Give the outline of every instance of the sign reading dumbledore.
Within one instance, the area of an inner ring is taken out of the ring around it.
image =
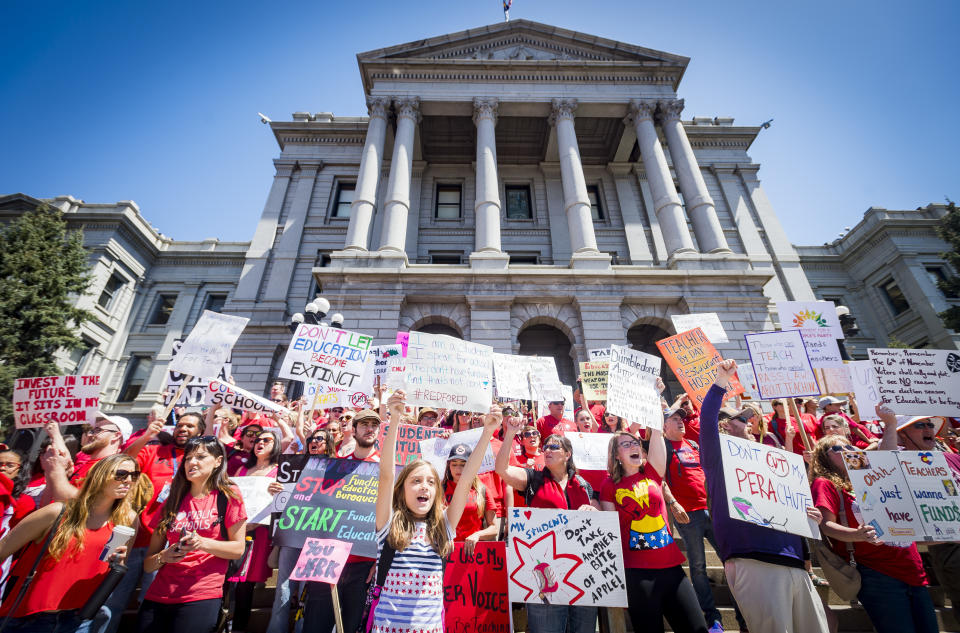
[[[607,411],[625,419],[629,422],[641,423],[650,428],[658,429],[662,428],[663,416],[656,385],[656,378],[660,375],[661,359],[639,351],[612,344],[607,385]]]
[[[721,457],[730,517],[764,527],[813,538],[812,522],[806,515],[806,507],[813,504],[804,461],[800,455],[733,436],[721,435]]]
[[[303,381],[309,381],[342,389],[349,389],[358,385],[365,372],[365,367],[372,342],[371,336],[335,328],[303,323],[299,325],[290,343],[279,372],[280,377]]]
[[[443,408],[485,412],[489,410],[492,399],[492,347],[465,341],[447,335],[437,335],[414,331],[409,333],[406,363],[407,403],[414,406],[431,406]]]
[[[197,377],[216,377],[231,354],[232,349],[247,323],[250,319],[204,310],[200,318],[169,364],[168,370]]]

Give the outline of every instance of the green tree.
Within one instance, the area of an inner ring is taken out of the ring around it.
[[[887,345],[888,348],[897,349],[909,349],[910,345],[895,336],[891,336],[888,340]]]
[[[74,306],[77,296],[85,294],[91,281],[87,254],[79,231],[69,231],[61,212],[45,205],[25,213],[0,231],[0,431],[5,437],[13,425],[12,395],[14,378],[59,375],[61,371],[54,360],[58,349],[77,349],[84,346],[78,334],[78,325],[93,317],[90,313]]]
[[[937,230],[940,237],[950,245],[952,250],[942,254],[945,259],[955,271],[960,271],[960,214],[954,202],[948,199],[947,212],[942,218]],[[938,314],[946,327],[953,330],[960,331],[960,306],[954,306]],[[955,297],[960,296],[960,277],[948,276],[947,280],[941,280],[938,285],[946,296]]]

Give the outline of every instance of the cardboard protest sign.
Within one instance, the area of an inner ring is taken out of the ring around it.
[[[535,399],[531,393],[529,381],[529,374],[533,372],[553,379],[556,383],[560,382],[557,373],[554,359],[550,357],[522,356],[506,354],[492,353],[493,368],[496,384],[496,394],[499,399],[519,399],[528,400]]]
[[[742,397],[745,399],[759,399],[759,392],[757,382],[752,364],[738,365],[737,372],[739,380],[744,390]]]
[[[836,368],[844,366],[837,341],[833,336],[832,330],[826,329],[801,329],[797,330],[801,335],[811,366],[815,368]]]
[[[330,539],[308,538],[305,542],[297,562],[289,578],[294,581],[307,582],[322,582],[336,585],[352,548],[352,543]]]
[[[777,530],[812,538],[814,524],[806,515],[806,507],[813,504],[804,461],[801,455],[734,436],[723,435],[720,442],[723,473],[726,484],[728,511],[732,518]]]
[[[549,402],[565,400],[564,390],[565,386],[557,380],[531,372],[529,375],[529,381],[531,398],[544,406]],[[571,390],[571,399],[572,397],[572,388]]]
[[[531,508],[513,508],[509,515],[510,527],[507,551],[507,564],[509,572],[509,595],[512,602],[561,605],[626,607],[627,603],[618,512],[592,512]]]
[[[602,348],[600,349],[594,349],[588,350],[589,356],[592,361],[609,360],[610,356],[610,348]]]
[[[177,406],[195,407],[204,405],[209,379],[215,378],[225,383],[232,374],[232,356],[228,356],[217,374],[205,376],[192,376],[182,392],[177,402]],[[166,394],[164,400],[164,406],[168,406],[180,387],[187,375],[180,372],[168,370],[167,375]],[[172,346],[172,358],[176,357],[184,342],[184,339],[175,339]]]
[[[937,450],[924,452],[908,451],[896,451],[900,464],[914,503],[917,509],[917,514],[930,540],[941,541],[954,541],[960,539],[960,496],[958,496],[958,483],[955,479],[943,453]]]
[[[270,516],[274,506],[274,495],[268,492],[267,487],[275,478],[263,476],[233,476],[232,480],[240,490],[248,518],[247,522],[251,524],[269,524]]]
[[[99,407],[100,389],[100,376],[79,376],[71,375],[28,378],[18,378],[14,380],[13,403],[15,423],[16,428],[40,427],[49,422],[56,422],[61,425],[84,424],[94,424]]]
[[[845,395],[854,393],[854,389],[850,374],[850,369],[845,363],[842,367],[828,368],[824,368],[822,372],[824,385],[821,385],[822,391],[828,394],[837,395]]]
[[[208,378],[217,376],[223,365],[231,355],[231,350],[250,319],[204,310],[200,318],[169,364],[169,370],[192,376]]]
[[[204,395],[204,406],[227,407],[255,413],[264,413],[271,412],[282,413],[288,410],[266,398],[261,397],[234,385],[220,380],[209,380]]]
[[[370,358],[373,362],[372,366],[373,378],[379,377],[382,385],[389,388],[397,388],[402,387],[404,381],[405,363],[401,344],[396,344],[371,347]],[[370,383],[372,388],[373,379]],[[368,368],[372,367],[368,363]]]
[[[606,411],[614,414],[632,423],[639,423],[654,429],[662,429],[663,417],[659,393],[656,388],[656,379],[661,373],[661,359],[639,351],[612,344],[607,391],[607,404]]]
[[[468,444],[472,450],[476,450],[484,428],[480,427],[452,434],[447,438],[437,437],[420,441],[421,458],[432,464],[438,473],[443,473],[452,448],[458,444]],[[489,444],[485,449],[485,453],[478,474],[494,470],[495,456]]]
[[[862,523],[873,526],[879,539],[888,543],[901,543],[925,540],[925,532],[895,451],[844,451],[843,456],[847,473],[853,486],[853,492],[862,517]]]
[[[607,397],[607,386],[609,366],[609,359],[604,361],[591,361],[579,363],[581,383],[584,396],[588,401],[606,401]]]
[[[716,379],[717,373],[716,367],[723,359],[699,327],[655,342],[664,359],[671,368],[684,390],[698,406],[702,405],[703,399]],[[725,398],[743,393],[743,385],[734,377]]]
[[[870,348],[868,352],[878,378],[878,388],[880,397],[895,413],[903,415],[934,415],[960,417],[960,352],[934,349],[884,349]]]
[[[838,317],[835,304],[830,301],[783,301],[776,304],[782,330],[795,329],[826,329],[830,331],[834,339],[843,339],[844,335]]]
[[[407,403],[416,406],[426,406],[477,411],[487,411],[492,401],[492,347],[461,340],[450,336],[430,334],[416,331],[409,334],[406,363]]]
[[[369,407],[371,397],[367,391],[360,391],[353,389],[343,390],[327,385],[321,385],[311,382],[306,382],[303,395],[307,398],[307,406],[313,405],[316,410],[337,407],[350,408],[354,407],[365,408]]]
[[[280,377],[289,378],[306,382],[310,381],[343,389],[359,388],[372,342],[372,337],[362,334],[337,328],[302,323],[298,327],[291,340],[279,372]]]
[[[398,429],[396,451],[396,464],[402,466],[421,458],[422,454],[420,445],[422,441],[438,437],[446,431],[446,429],[434,427],[426,427],[417,425],[401,424]],[[379,425],[379,432],[377,440],[377,450],[383,451],[383,442],[390,425],[386,422]]]
[[[786,397],[820,395],[816,378],[807,355],[800,332],[795,330],[744,334],[747,344],[749,353],[761,399],[770,399]]]
[[[376,559],[377,547],[375,536],[375,509],[379,476],[379,463],[347,459],[310,459],[302,471],[291,495],[278,521],[274,541],[277,545],[301,548],[308,537],[332,538],[353,543],[353,554]]]
[[[725,343],[729,341],[728,337],[719,319],[717,313],[690,313],[692,314],[672,315],[671,319],[677,332],[679,333],[691,330],[699,326],[712,344]]]
[[[444,633],[482,632],[487,633],[512,633],[511,608],[507,587],[506,542],[481,542],[476,544],[473,554],[467,554],[462,542],[456,544],[447,561],[444,572]]]
[[[311,458],[308,454],[281,454],[279,458],[278,467],[278,472],[276,481],[282,485],[284,489],[282,492],[275,495],[271,512],[278,513],[282,512],[299,479],[301,473]],[[320,457],[312,457],[312,459],[320,460]]]
[[[847,366],[861,419],[875,419],[875,413],[876,405],[882,403],[877,376],[873,366],[873,362],[869,360],[848,362]]]
[[[574,462],[579,470],[600,470],[606,473],[609,443],[613,436],[608,433],[601,433],[565,432],[564,436],[571,442],[573,453]]]

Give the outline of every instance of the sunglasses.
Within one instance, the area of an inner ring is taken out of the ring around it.
[[[522,433],[522,437],[527,438],[529,438],[540,437],[540,433],[538,431],[532,430],[534,431],[526,431]]]
[[[128,478],[133,482],[137,481],[141,474],[141,472],[136,470],[131,471],[119,469],[115,471],[114,476],[115,481],[120,482],[125,482]]]
[[[327,440],[323,437],[317,436],[316,437],[312,437],[307,440],[308,445],[309,444],[316,443],[325,443],[326,441]]]
[[[845,451],[853,451],[858,450],[854,447],[849,445],[832,445],[828,450],[835,453]]]
[[[543,447],[545,451],[549,450],[550,451],[558,451],[562,450],[562,446],[558,444],[551,443],[551,444],[546,445]]]
[[[247,438],[251,438],[258,437],[259,433],[254,431],[248,431],[243,434],[243,437]]]
[[[917,422],[912,425],[917,428],[922,428],[933,429],[937,426],[934,422],[930,421],[920,421],[922,422]]]
[[[271,437],[267,438],[258,438],[255,444],[260,444],[271,443],[275,440]]]
[[[732,421],[737,421],[741,423],[745,424],[749,421],[741,416],[736,416],[729,419]]]
[[[437,416],[433,414],[426,414],[421,416],[421,419],[430,420],[436,420]]]

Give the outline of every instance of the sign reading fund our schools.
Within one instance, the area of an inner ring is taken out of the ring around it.
[[[787,451],[737,437],[721,435],[721,455],[730,517],[764,527],[812,538],[813,534],[811,523],[806,514],[806,507],[813,504],[804,461],[801,456]]]
[[[230,356],[233,347],[249,320],[250,319],[204,310],[200,318],[169,364],[169,370],[192,376],[209,378],[217,376],[221,368]]]
[[[955,417],[960,416],[960,352],[947,350],[925,349],[871,349],[868,352],[878,379],[879,394],[883,402],[897,414],[906,415],[934,415]]]
[[[373,558],[378,555],[375,537],[375,511],[379,474],[379,463],[353,460],[320,458],[308,461],[301,472],[279,519],[273,542],[278,545],[301,548],[309,537],[330,538],[353,543],[353,554]]]
[[[795,330],[776,332],[768,332],[744,335],[747,343],[749,353],[761,399],[816,395],[820,393],[814,372],[811,366],[800,332]]]
[[[72,375],[14,379],[13,402],[16,429],[42,426],[49,422],[56,422],[62,425],[79,424],[94,424],[99,406],[100,384],[100,376],[76,376]]]
[[[359,384],[363,375],[373,340],[371,336],[336,328],[302,323],[298,328],[291,340],[279,372],[280,377],[348,389]]]
[[[416,406],[428,406],[485,412],[489,410],[492,400],[492,368],[493,352],[492,347],[461,340],[450,336],[424,333],[415,331],[409,333],[406,362],[407,403]]]

